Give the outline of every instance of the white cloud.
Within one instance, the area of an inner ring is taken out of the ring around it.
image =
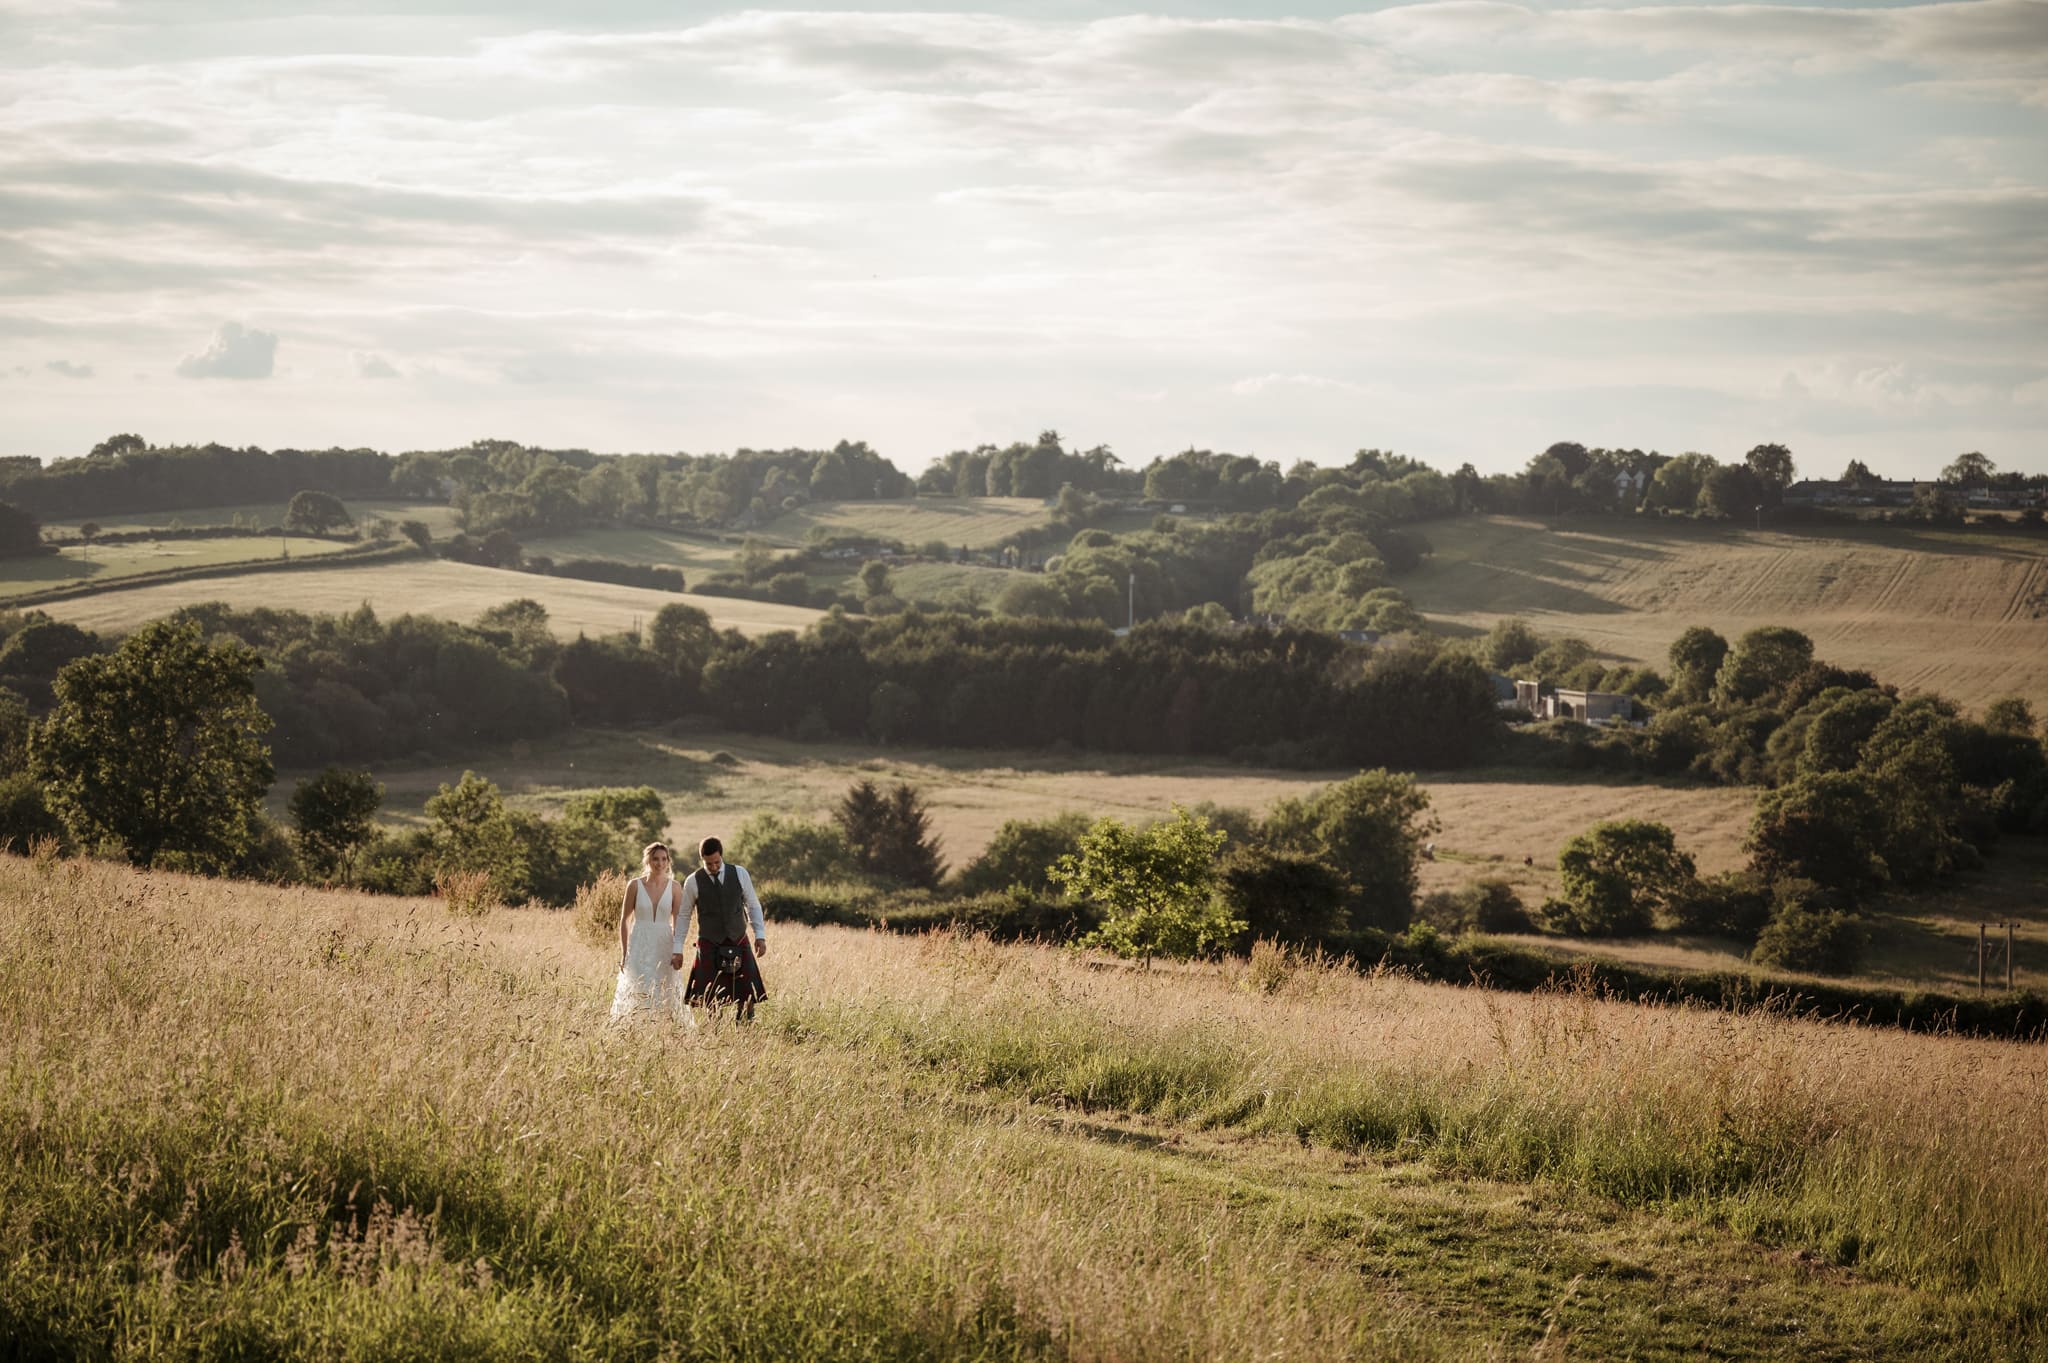
[[[247,328],[236,322],[226,322],[220,326],[211,344],[203,351],[186,356],[177,367],[177,373],[185,378],[267,379],[272,376],[279,337],[275,333]]]
[[[83,379],[92,377],[94,373],[92,365],[76,363],[66,359],[59,359],[46,362],[44,368],[63,377],[73,379]]]
[[[266,5],[264,25],[228,24],[209,0],[165,1],[107,24],[11,17],[0,149],[0,365],[89,353],[106,375],[160,367],[196,316],[257,317],[294,340],[292,384],[252,385],[227,412],[197,385],[156,385],[147,402],[194,438],[366,440],[365,423],[408,445],[468,437],[478,407],[504,400],[529,431],[581,445],[756,444],[840,435],[854,412],[909,465],[995,421],[1099,430],[1135,458],[1186,442],[1310,456],[1412,437],[1422,455],[1513,462],[1599,398],[1622,444],[1701,445],[1683,427],[1776,402],[1784,373],[1813,382],[1808,407],[1925,421],[2026,410],[1999,364],[2048,369],[2048,266],[2035,227],[2047,210],[2038,0],[1920,4],[1558,7],[1442,0],[1332,20],[1124,15],[1085,20],[1026,13],[747,12],[692,23],[655,4],[583,12],[546,0],[336,26],[371,0]],[[52,383],[9,407],[16,430],[61,452],[93,433]],[[219,338],[184,373],[275,367]],[[400,369],[385,356],[434,356],[364,410],[357,381]],[[1371,388],[1370,430],[1350,398]]]

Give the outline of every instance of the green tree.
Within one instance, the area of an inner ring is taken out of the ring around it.
[[[338,498],[324,491],[304,490],[295,494],[287,505],[284,524],[286,528],[313,534],[321,534],[353,524],[353,518]]]
[[[585,822],[603,830],[612,844],[628,855],[619,859],[637,861],[643,847],[662,838],[669,821],[663,800],[652,786],[601,789],[569,799],[563,807],[564,822]]]
[[[1429,811],[1429,795],[1408,775],[1375,768],[1329,786],[1310,798],[1289,798],[1277,804],[1265,823],[1265,836],[1273,848],[1320,859],[1346,881],[1347,907],[1352,924],[1394,931],[1404,928],[1412,916],[1421,843],[1441,828]]]
[[[1716,678],[1715,695],[1724,704],[1740,704],[1769,699],[1788,685],[1813,662],[1813,641],[1801,631],[1782,626],[1765,626],[1746,632],[1737,642]]]
[[[1104,911],[1103,922],[1083,942],[1125,957],[1165,956],[1183,958],[1223,951],[1245,930],[1244,921],[1232,917],[1214,895],[1217,856],[1225,836],[1177,807],[1173,819],[1139,830],[1110,817],[1098,820],[1081,836],[1077,849],[1059,858],[1049,875],[1072,896],[1094,903]]]
[[[376,834],[375,816],[385,793],[369,772],[330,766],[316,777],[299,782],[290,798],[289,811],[295,827],[299,853],[308,869],[321,876],[350,884],[357,854]]]
[[[1517,618],[1503,618],[1494,624],[1480,646],[1482,659],[1496,672],[1507,673],[1526,666],[1542,651],[1543,641],[1527,621]]]
[[[836,825],[768,811],[750,815],[732,838],[731,857],[758,877],[764,875],[786,883],[812,883],[851,879],[862,875],[859,863],[840,828]]]
[[[495,784],[467,770],[458,782],[444,785],[425,803],[435,871],[440,872],[487,872],[491,877],[491,888],[501,901],[514,901],[530,894],[539,875],[551,866],[555,852],[545,826],[532,827],[539,822],[514,820]]]
[[[82,843],[117,840],[133,863],[146,866],[169,861],[203,871],[228,870],[254,847],[260,828],[261,802],[274,774],[269,752],[259,736],[271,723],[256,700],[255,675],[264,665],[255,651],[238,642],[209,643],[192,622],[155,621],[129,636],[114,654],[75,659],[63,668],[55,682],[56,708],[31,741],[31,768],[45,787],[51,807]]]
[[[2011,696],[1992,701],[1984,708],[1982,721],[1985,727],[1995,732],[2024,736],[2034,735],[2036,727],[2036,719],[2030,702],[2021,697]]]
[[[1729,652],[1729,644],[1725,638],[1710,628],[1695,626],[1684,631],[1672,644],[1667,655],[1671,674],[1671,691],[1674,698],[1681,700],[1701,700],[1711,694]]]
[[[1745,848],[1751,856],[1751,868],[1769,884],[1791,879],[1810,880],[1834,893],[1854,895],[1884,886],[1890,875],[1879,851],[1884,828],[1880,803],[1864,780],[1854,773],[1828,772],[1800,776],[1789,784],[1763,793],[1758,799]]]
[[[1757,445],[1746,453],[1744,463],[1771,500],[1775,501],[1777,495],[1794,480],[1796,471],[1792,453],[1785,445],[1775,443]]]
[[[1219,869],[1218,900],[1229,915],[1246,923],[1245,935],[1251,939],[1310,945],[1320,944],[1342,935],[1349,926],[1345,908],[1348,888],[1341,876],[1315,857],[1277,853],[1255,846],[1240,846],[1225,856]]]
[[[902,782],[886,793],[865,778],[851,786],[835,811],[835,818],[862,872],[879,879],[918,888],[936,888],[945,871],[930,829],[930,817],[916,788]]]
[[[0,500],[0,557],[16,557],[40,554],[43,550],[40,522],[32,512]]]
[[[1872,471],[1865,462],[1859,459],[1851,459],[1845,467],[1839,481],[1852,487],[1869,487],[1882,480]]]
[[[433,552],[433,543],[431,530],[424,521],[416,519],[406,519],[399,522],[399,533],[413,543],[422,553],[429,554]]]
[[[1748,520],[1764,501],[1763,488],[1754,472],[1746,464],[1718,466],[1707,474],[1702,483],[1698,504],[1699,513],[1713,517]]]
[[[1710,455],[1697,452],[1687,452],[1669,460],[1659,467],[1653,477],[1649,493],[1649,502],[1653,507],[1689,513],[1697,509],[1701,491],[1708,477],[1720,464]]]
[[[900,682],[889,679],[878,684],[871,693],[868,716],[868,729],[880,742],[890,743],[912,732],[925,704],[916,690]]]
[[[1693,857],[1678,848],[1672,829],[1663,824],[1639,819],[1603,822],[1568,842],[1559,857],[1563,897],[1550,912],[1552,924],[1568,934],[1582,936],[1638,936],[1651,930],[1656,912],[1680,896],[1696,877]]]
[[[859,574],[865,596],[870,598],[893,595],[892,576],[889,565],[879,560],[869,560],[862,565]]]
[[[678,676],[693,677],[699,676],[717,646],[717,633],[707,613],[700,608],[680,603],[671,603],[661,607],[650,622],[649,646]]]
[[[1089,818],[1080,812],[1072,811],[1041,820],[1007,820],[997,831],[986,848],[958,875],[961,890],[971,894],[999,892],[1016,886],[1037,893],[1050,892],[1054,887],[1049,870],[1061,856],[1072,854],[1091,825]]]
[[[1942,470],[1941,481],[1965,488],[1975,488],[1987,486],[1996,474],[1996,467],[1992,460],[1980,452],[1973,451],[1959,455]]]
[[[1751,952],[1751,959],[1762,966],[1798,972],[1841,975],[1853,972],[1869,939],[1863,925],[1852,915],[1829,904],[1824,889],[1809,881],[1791,881],[1780,884],[1777,904]]]

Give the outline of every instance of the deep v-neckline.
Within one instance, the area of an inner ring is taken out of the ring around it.
[[[649,893],[645,877],[640,882],[640,893],[642,898],[647,901],[650,915],[658,920],[662,906],[674,891],[676,882],[672,875],[658,898]]]

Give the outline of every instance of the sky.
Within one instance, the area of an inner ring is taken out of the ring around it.
[[[2048,3],[1534,5],[1464,0],[1389,5],[1111,4],[761,8],[640,0],[0,0],[0,453],[72,458],[118,430],[159,442],[437,449],[487,437],[606,451],[712,452],[866,440],[910,471],[953,449],[1059,431],[1071,448],[1108,444],[1129,464],[1190,447],[1332,464],[1367,446],[1506,472],[1556,440],[1733,457],[1766,440],[1790,445],[1804,475],[1833,476],[1852,457],[1894,477],[1932,474],[1961,450],[2048,473]]]

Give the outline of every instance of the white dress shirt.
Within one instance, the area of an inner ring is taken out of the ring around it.
[[[754,936],[757,941],[765,941],[765,920],[762,906],[747,871],[737,864],[725,862],[719,879],[729,889],[735,881],[749,911]],[[674,953],[681,954],[686,939],[685,934],[696,904],[699,891],[696,871],[682,878],[681,899],[674,918]]]

